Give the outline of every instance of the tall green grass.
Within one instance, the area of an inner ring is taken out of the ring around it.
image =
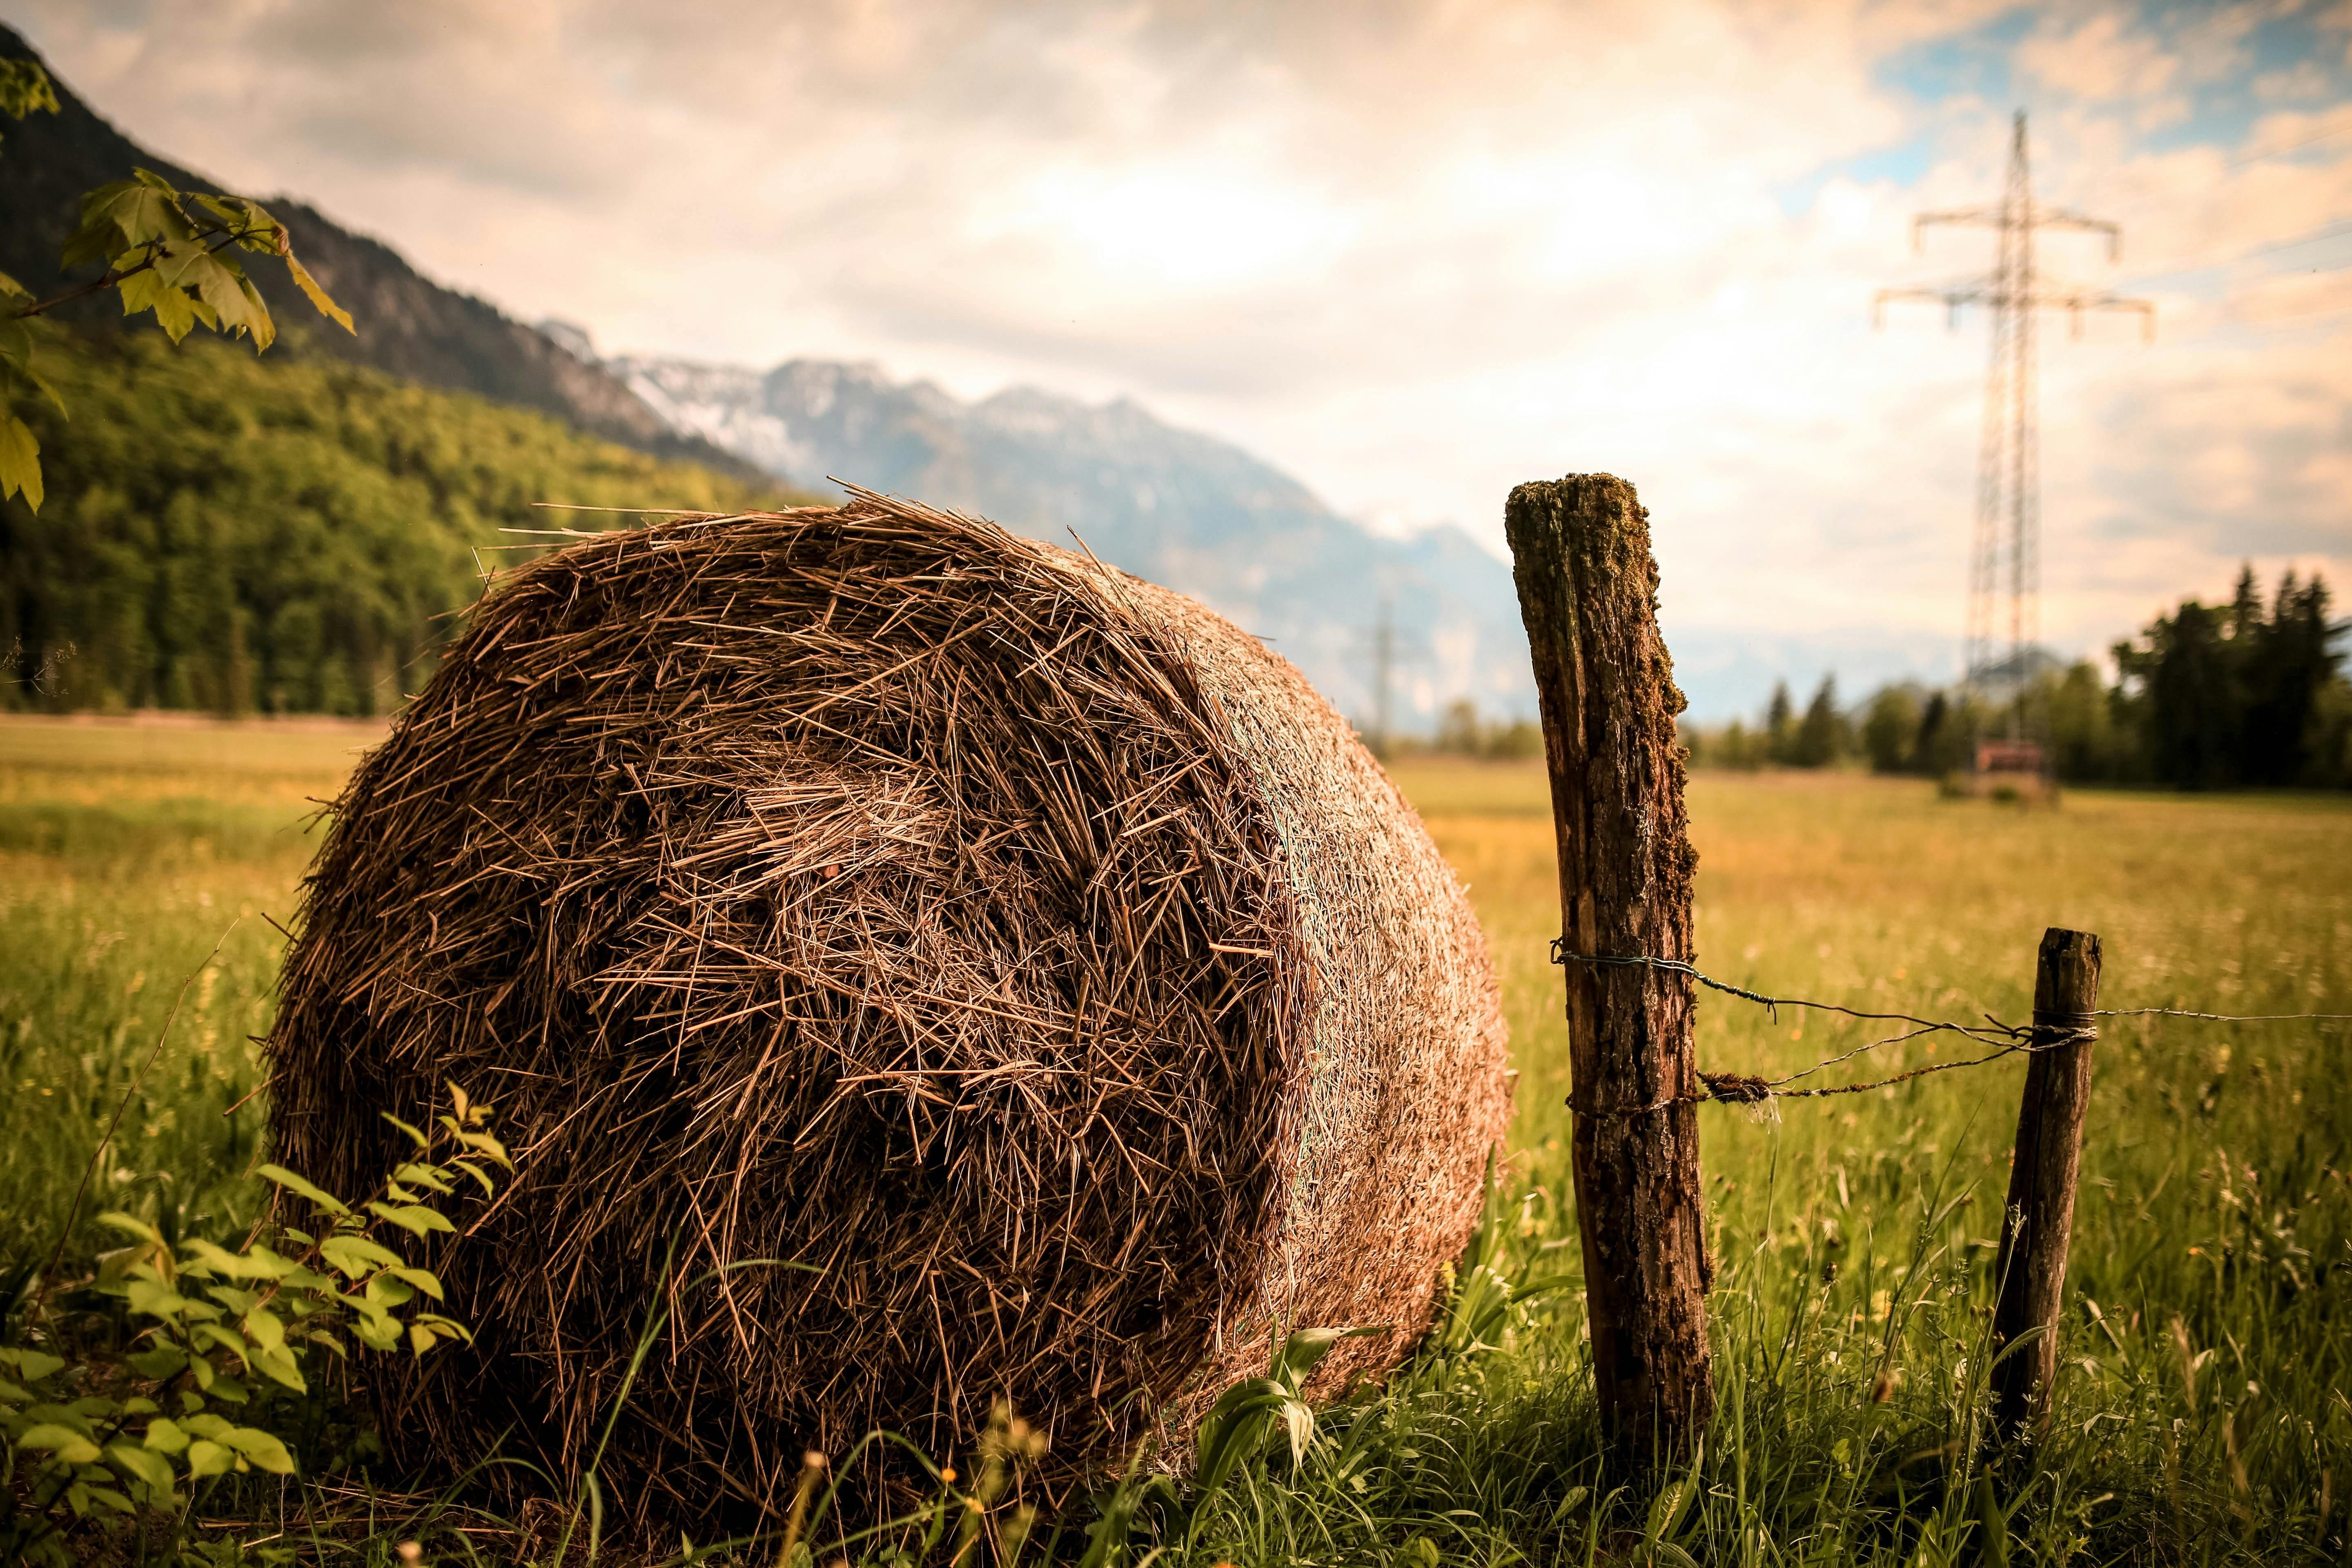
[[[364,728],[85,726],[17,718],[0,723],[0,1082],[6,1095],[10,1136],[0,1140],[0,1272],[47,1258],[102,1131],[151,1058],[83,1209],[151,1206],[167,1229],[211,1234],[242,1223],[252,1198],[240,1177],[257,1159],[266,1115],[251,1038],[268,1028],[281,933],[314,842],[305,826],[315,797],[333,791]],[[86,1226],[68,1237],[69,1259],[111,1243]],[[185,998],[169,1039],[154,1049],[184,984]]]
[[[1400,770],[1479,906],[1502,975],[1519,1068],[1519,1112],[1482,1247],[1460,1266],[1466,1290],[1566,1274],[1567,1286],[1503,1305],[1475,1336],[1443,1336],[1388,1383],[1325,1410],[1307,1460],[1244,1466],[1162,1562],[1275,1563],[1583,1563],[2345,1562],[2352,1459],[2352,1213],[2347,1026],[2108,1019],[2099,1040],[2053,1422],[2032,1451],[1989,1468],[1979,1455],[1992,1265],[2021,1068],[2014,1061],[1752,1116],[1718,1105],[1700,1110],[1716,1275],[1712,1334],[1720,1411],[1699,1465],[1666,1488],[1622,1492],[1600,1466],[1568,1160],[1561,983],[1544,954],[1559,916],[1539,773],[1491,767]],[[1701,967],[1757,989],[1946,1016],[2022,1018],[2043,926],[2088,928],[2105,938],[2105,1005],[2352,1013],[2352,811],[2332,801],[2074,794],[2054,812],[1937,800],[1925,785],[1769,775],[1694,782]],[[255,1059],[279,940],[309,850],[303,796],[329,792],[352,737],[226,748],[174,773],[167,742],[132,757],[0,725],[0,1056],[17,1135],[0,1143],[0,1258],[50,1245],[100,1125],[152,1047],[173,993],[240,912],[212,980],[199,980],[100,1176],[113,1207],[148,1203],[192,1230],[234,1226],[262,1123]],[[1701,1065],[1777,1075],[1862,1042],[1864,1026],[1706,994],[1698,1015]],[[387,1559],[390,1539],[338,1514],[304,1555]],[[1863,1077],[1936,1060],[1922,1040],[1843,1068]],[[446,1528],[427,1548],[464,1559]]]
[[[2054,1423],[2029,1465],[1979,1481],[1969,1468],[2022,1061],[1935,1076],[1864,1096],[1780,1103],[1768,1118],[1703,1107],[1702,1134],[1717,1268],[1712,1328],[1723,1414],[1682,1526],[1685,1548],[1707,1562],[1966,1560],[1995,1549],[1990,1519],[2038,1560],[2342,1561],[2351,1461],[2352,1204],[2345,1173],[2352,1107],[2344,1079],[2352,1028],[2342,1022],[2231,1026],[2150,1018],[2106,1020],[2098,1046]],[[2234,1013],[2352,1012],[2352,814],[2336,801],[2074,794],[2055,812],[1937,800],[1924,787],[1855,779],[1698,777],[1692,789],[1701,967],[1762,991],[1957,1018],[2028,1016],[2036,941],[2052,923],[2100,931],[2105,942],[2105,1006],[2174,1005]],[[1542,952],[1558,920],[1548,820],[1454,813],[1431,826],[1471,886],[1502,966],[1521,1079],[1514,1268],[1549,1271],[1531,1250],[1572,1239],[1559,983]],[[1701,1065],[1779,1075],[1862,1043],[1869,1026],[1705,994],[1697,1038]],[[1528,1310],[1502,1382],[1555,1419],[1580,1406],[1580,1302],[1557,1297]],[[1870,1078],[1937,1059],[1926,1040],[1867,1057],[1827,1079]],[[1481,1510],[1488,1545],[1526,1548],[1526,1515]],[[1406,777],[1408,792],[1440,800],[1462,780]],[[1509,1398],[1458,1416],[1481,1432]],[[1491,1462],[1510,1473],[1513,1440]]]

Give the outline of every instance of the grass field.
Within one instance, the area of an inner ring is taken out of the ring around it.
[[[1971,1463],[1992,1255],[2021,1067],[2012,1061],[1854,1097],[1785,1103],[1772,1118],[1701,1108],[1716,1263],[1714,1336],[1722,1414],[1695,1479],[1662,1500],[1607,1497],[1599,1470],[1575,1283],[1513,1307],[1488,1345],[1430,1352],[1388,1386],[1328,1413],[1309,1462],[1254,1472],[1204,1511],[1189,1559],[1244,1564],[1548,1561],[1795,1562],[2347,1562],[2345,1497],[2352,1483],[2352,1212],[2347,1026],[2112,1019],[2103,1031],[2073,1257],[2057,1420],[2029,1462],[1986,1477]],[[264,1119],[250,1038],[268,1025],[272,971],[314,838],[302,825],[374,731],[360,727],[137,726],[0,721],[0,1055],[13,1113],[0,1149],[0,1267],[48,1250],[96,1134],[150,1053],[182,984],[220,941],[223,957],[195,983],[99,1178],[109,1206],[152,1207],[170,1229],[218,1235],[243,1218]],[[1939,800],[1916,782],[1703,773],[1691,785],[1702,967],[1762,991],[1946,1016],[2023,1018],[2041,930],[2060,923],[2103,934],[2107,1007],[2179,1005],[2232,1013],[2352,1012],[2352,802],[2073,794],[2054,811]],[[1558,921],[1545,784],[1533,767],[1418,763],[1397,773],[1472,890],[1499,963],[1521,1081],[1513,1153],[1496,1206],[1498,1269],[1519,1279],[1575,1271],[1559,980],[1545,956]],[[1862,1026],[1707,994],[1698,1016],[1701,1066],[1776,1075],[1860,1044]],[[1838,1069],[1871,1077],[1934,1059],[1924,1040]],[[385,1536],[352,1549],[382,1560]]]

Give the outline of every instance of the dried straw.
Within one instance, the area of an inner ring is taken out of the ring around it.
[[[612,1410],[672,1238],[674,1318],[633,1387],[610,1459],[638,1519],[782,1505],[810,1447],[839,1454],[872,1427],[894,1428],[940,1456],[965,1450],[1003,1396],[1046,1430],[1065,1479],[1089,1473],[1145,1431],[1178,1436],[1208,1389],[1259,1364],[1279,1327],[1393,1324],[1392,1336],[1348,1342],[1325,1363],[1324,1387],[1391,1366],[1428,1321],[1437,1273],[1475,1223],[1483,1164],[1508,1114],[1504,1029],[1475,920],[1415,816],[1339,719],[1286,661],[1192,602],[984,522],[859,491],[845,508],[677,520],[574,545],[509,575],[334,809],[269,1043],[280,1157],[346,1191],[364,1185],[397,1152],[379,1110],[418,1120],[447,1079],[500,1104],[522,1178],[435,1255],[480,1352],[436,1355],[384,1391],[399,1429],[457,1457],[510,1427],[556,1466],[580,1465]],[[803,1259],[822,1274],[751,1268],[687,1289],[709,1268],[753,1258]]]

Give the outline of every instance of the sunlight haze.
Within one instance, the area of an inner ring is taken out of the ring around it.
[[[1947,0],[1873,5],[1261,7],[1167,5],[205,5],[161,3],[13,6],[30,38],[122,130],[242,190],[292,192],[519,317],[582,322],[604,353],[676,354],[761,368],[797,355],[866,361],[970,397],[1023,383],[1092,399],[1132,396],[1165,418],[1239,442],[1385,532],[1453,521],[1499,552],[1501,498],[1517,480],[1597,469],[1632,479],[1654,516],[1668,633],[1698,650],[1750,635],[1790,672],[1956,674],[1987,330],[1980,313],[1899,306],[1873,331],[1874,289],[1946,280],[1990,266],[1987,231],[1938,230],[1914,254],[1911,215],[1998,199],[2012,109],[2030,111],[2038,195],[2124,225],[2119,263],[2093,237],[2044,235],[2044,271],[2157,302],[2155,342],[2127,316],[2042,320],[2045,640],[2061,654],[2095,653],[2184,595],[2221,595],[2241,562],[2352,576],[2352,4],[2017,7]]]

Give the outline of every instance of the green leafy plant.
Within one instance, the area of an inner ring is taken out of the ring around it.
[[[450,1110],[427,1131],[386,1116],[415,1146],[371,1199],[351,1205],[289,1170],[265,1163],[257,1173],[281,1189],[280,1211],[308,1207],[307,1217],[264,1226],[236,1250],[197,1237],[172,1245],[152,1223],[118,1211],[99,1217],[131,1244],[100,1256],[97,1275],[75,1291],[35,1296],[20,1342],[0,1350],[0,1559],[68,1564],[76,1521],[100,1530],[152,1514],[181,1521],[216,1478],[256,1470],[292,1476],[296,1460],[270,1423],[270,1391],[309,1394],[322,1355],[345,1361],[353,1349],[421,1355],[471,1336],[462,1323],[432,1309],[445,1299],[441,1281],[386,1243],[455,1230],[440,1205],[470,1186],[488,1199],[512,1161],[489,1127],[493,1111],[450,1085]],[[76,1333],[75,1308],[95,1305],[124,1330],[89,1342]]]
[[[1481,1218],[1459,1263],[1448,1267],[1449,1287],[1445,1307],[1432,1339],[1441,1362],[1458,1364],[1498,1350],[1513,1317],[1513,1309],[1577,1283],[1578,1276],[1564,1273],[1516,1281],[1506,1272],[1503,1193],[1496,1178],[1495,1155],[1490,1150],[1484,1181],[1487,1198]],[[1520,1204],[1523,1215],[1534,1197],[1529,1194]]]
[[[1165,1542],[1181,1537],[1185,1555],[1194,1547],[1206,1507],[1249,1466],[1262,1464],[1286,1449],[1292,1473],[1304,1467],[1317,1438],[1317,1415],[1304,1394],[1308,1376],[1340,1340],[1391,1332],[1385,1325],[1348,1329],[1311,1328],[1296,1331],[1275,1351],[1265,1375],[1236,1381],[1223,1391],[1197,1427],[1195,1466],[1187,1487],[1167,1473],[1146,1471],[1140,1447],[1118,1483],[1097,1498],[1080,1568],[1112,1568],[1150,1563],[1170,1548],[1164,1544],[1137,1555],[1134,1532],[1148,1521]],[[1486,1180],[1489,1202],[1459,1264],[1447,1268],[1444,1304],[1428,1341],[1426,1363],[1441,1380],[1496,1350],[1514,1310],[1571,1282],[1569,1275],[1515,1280],[1506,1270],[1502,1195],[1490,1153]],[[1402,1549],[1402,1562],[1417,1564],[1423,1552],[1434,1561],[1435,1545],[1418,1536]]]
[[[112,289],[119,293],[126,316],[152,311],[158,324],[177,343],[198,323],[226,335],[246,334],[261,352],[277,337],[272,314],[234,252],[272,255],[286,262],[290,278],[322,315],[354,331],[352,317],[332,300],[293,253],[288,230],[257,204],[241,196],[181,192],[158,174],[141,169],[83,195],[79,226],[64,246],[60,264],[67,269],[104,263],[102,275],[41,300],[16,280],[0,273],[0,300],[23,301],[0,319],[0,500],[19,492],[36,511],[44,498],[38,444],[31,429],[12,409],[18,398],[38,395],[64,413],[64,404],[37,367],[31,321],[70,300]],[[0,112],[20,120],[36,110],[58,111],[53,86],[36,61],[0,60]]]
[[[1220,1490],[1241,1464],[1268,1457],[1285,1436],[1293,1466],[1302,1463],[1315,1435],[1316,1416],[1302,1393],[1307,1377],[1339,1340],[1391,1332],[1386,1327],[1345,1329],[1304,1329],[1293,1332],[1274,1355],[1265,1376],[1237,1381],[1222,1394],[1200,1425],[1194,1489],[1203,1500]]]
[[[1139,1451],[1117,1486],[1096,1500],[1097,1519],[1089,1528],[1080,1568],[1115,1568],[1131,1562],[1150,1563],[1166,1549],[1155,1548],[1139,1560],[1133,1554],[1132,1531],[1147,1510],[1171,1533],[1183,1532],[1187,1553],[1203,1506],[1223,1490],[1244,1466],[1268,1459],[1286,1444],[1293,1468],[1303,1464],[1316,1437],[1316,1416],[1303,1392],[1309,1374],[1340,1340],[1391,1332],[1386,1326],[1347,1329],[1311,1328],[1295,1331],[1274,1352],[1265,1375],[1238,1380],[1224,1389],[1198,1426],[1195,1466],[1189,1488],[1181,1488],[1167,1474],[1144,1472]]]

